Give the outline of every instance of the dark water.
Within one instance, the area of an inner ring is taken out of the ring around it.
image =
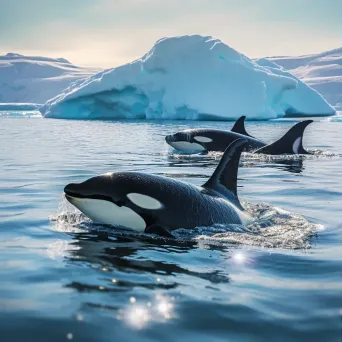
[[[342,122],[318,121],[308,127],[305,142],[306,148],[330,151],[307,159],[274,160],[244,159],[239,172],[239,192],[242,199],[253,204],[267,203],[301,216],[292,216],[272,207],[275,217],[273,228],[260,232],[262,238],[201,231],[196,236],[175,241],[167,241],[148,236],[128,235],[118,231],[108,232],[75,216],[62,198],[63,185],[110,171],[135,170],[175,177],[200,185],[213,172],[218,156],[180,157],[171,155],[163,139],[165,135],[186,127],[202,127],[231,128],[231,123],[165,122],[161,123],[133,122],[85,122],[28,118],[24,119],[2,118],[0,122],[0,341],[266,341],[311,341],[340,342],[342,338],[342,230],[341,142]],[[248,122],[248,130],[256,136],[269,141],[285,132],[294,122]]]

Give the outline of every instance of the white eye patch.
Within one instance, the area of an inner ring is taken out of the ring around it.
[[[169,145],[171,146],[175,149],[182,152],[191,153],[196,153],[200,152],[205,151],[205,148],[201,145],[197,143],[192,143],[184,141],[178,141],[176,142],[170,142]]]
[[[75,198],[68,195],[68,201],[85,214],[89,218],[96,223],[106,224],[123,226],[140,232],[143,232],[146,227],[146,223],[142,217],[131,209],[124,206],[120,207],[111,202],[103,200],[96,199],[80,198]]]
[[[298,154],[299,153],[299,149],[301,142],[301,137],[298,137],[293,144],[292,149],[295,154]]]
[[[137,193],[130,193],[126,195],[130,200],[132,202],[136,205],[142,208],[147,209],[151,209],[151,210],[155,209],[159,209],[163,206],[161,202],[154,198],[149,196]]]
[[[195,136],[194,139],[199,142],[206,143],[212,142],[213,140],[207,137],[201,136]]]

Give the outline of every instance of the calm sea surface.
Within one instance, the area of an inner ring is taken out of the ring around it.
[[[0,342],[57,341],[308,341],[342,342],[342,151],[342,123],[319,119],[307,128],[303,145],[309,149],[324,151],[304,159],[267,159],[243,158],[239,172],[239,195],[245,202],[260,206],[258,214],[267,207],[274,224],[257,234],[225,233],[221,231],[200,230],[191,237],[170,241],[146,235],[129,234],[115,229],[110,231],[85,221],[63,200],[63,188],[67,183],[82,181],[92,176],[109,172],[132,170],[174,177],[198,185],[202,184],[213,171],[219,157],[215,155],[201,156],[178,156],[171,153],[164,141],[164,135],[190,127],[210,127],[230,130],[232,122],[89,122],[56,120],[37,118],[0,118]],[[280,137],[295,121],[247,122],[247,131],[268,142]]]

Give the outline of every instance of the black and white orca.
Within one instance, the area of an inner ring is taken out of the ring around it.
[[[248,133],[247,132],[245,126],[245,122],[246,116],[241,116],[241,117],[237,119],[231,130],[233,132],[238,133],[253,138],[255,138]]]
[[[248,152],[274,155],[287,154],[310,154],[303,147],[303,135],[305,128],[314,120],[307,120],[300,122],[295,125],[280,139],[272,144],[268,144],[248,134],[244,126],[245,117],[241,116],[234,125],[231,131],[226,131],[214,129],[192,129],[186,130],[170,135],[166,136],[165,140],[172,147],[179,151],[190,153],[195,153],[213,151],[223,152],[232,141],[238,139],[246,139],[247,143],[245,144],[244,151]]]
[[[251,217],[245,212],[238,198],[237,191],[237,177],[240,155],[246,143],[246,139],[237,139],[230,144],[223,155],[216,169],[208,181],[200,187],[165,177],[135,172],[124,172],[110,173],[94,177],[78,184],[68,184],[64,190],[66,199],[93,221],[97,223],[121,226],[141,232],[153,233],[169,237],[171,231],[178,228],[191,229],[200,226],[211,226],[215,224],[239,224],[243,225],[250,221]]]

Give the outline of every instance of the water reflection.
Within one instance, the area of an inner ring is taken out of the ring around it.
[[[171,242],[145,235],[123,235],[119,233],[99,232],[90,231],[86,233],[71,233],[72,240],[68,242],[69,247],[64,256],[66,263],[75,266],[79,265],[84,272],[74,272],[64,285],[65,288],[72,289],[85,295],[86,300],[82,303],[79,315],[83,320],[83,315],[90,309],[105,311],[114,318],[118,319],[132,329],[142,329],[148,326],[153,322],[165,322],[177,317],[176,297],[183,293],[182,286],[193,286],[199,279],[207,281],[213,284],[226,284],[230,282],[227,274],[220,269],[213,269],[206,267],[187,265],[187,254],[199,248],[197,242],[175,240]],[[222,246],[218,246],[216,250],[220,253],[225,251]],[[214,251],[215,247],[210,252]]]
[[[287,160],[278,160],[271,164],[272,163],[267,163],[267,167],[276,168],[279,170],[294,173],[302,173],[304,169],[303,159],[289,159]]]
[[[304,161],[301,159],[286,159],[282,160],[281,159],[277,160],[272,160],[274,161],[266,160],[262,160],[242,161],[242,162],[240,167],[251,168],[274,168],[279,170],[288,172],[298,174],[302,173],[305,168],[304,167]]]
[[[160,238],[156,238],[145,235],[140,235],[122,236],[104,232],[81,233],[73,235],[74,239],[72,243],[73,247],[69,254],[66,258],[75,262],[86,262],[102,271],[106,270],[104,273],[112,271],[130,273],[146,274],[154,275],[154,282],[140,282],[138,283],[124,279],[110,277],[107,281],[107,286],[111,287],[115,285],[116,292],[120,287],[121,291],[128,290],[133,287],[141,287],[152,290],[157,289],[171,289],[175,288],[180,284],[173,282],[162,282],[162,276],[167,276],[184,275],[207,280],[212,283],[228,283],[229,279],[226,275],[222,275],[218,270],[214,270],[207,272],[198,272],[181,266],[176,263],[157,260],[153,259],[154,252],[169,254],[183,254],[188,253],[193,249],[197,248],[198,242],[173,240],[169,244]],[[85,290],[102,290],[98,287],[74,283],[67,285],[80,291]],[[223,247],[217,246],[217,250],[223,250]],[[106,287],[106,292],[111,290]]]
[[[137,303],[134,299],[134,302],[130,301],[130,305],[122,309],[120,309],[117,318],[122,320],[128,325],[134,328],[140,329],[145,327],[148,323],[153,321],[160,322],[166,321],[171,319],[175,317],[174,312],[174,303],[171,302],[176,299],[173,297],[169,297],[161,294],[157,294],[153,302]]]
[[[299,156],[261,156],[256,157],[254,154],[243,154],[240,160],[240,168],[263,167],[277,168],[282,171],[286,171],[292,173],[301,173],[304,169],[304,160]],[[167,156],[168,166],[178,168],[184,167],[215,168],[218,164],[222,155],[219,153],[211,153],[207,155],[178,155],[170,154]],[[185,174],[178,174],[179,177],[203,177],[203,174],[193,174],[189,175]]]
[[[246,256],[244,252],[239,251],[233,254],[233,260],[238,264],[244,264],[246,260]]]
[[[128,309],[126,315],[122,316],[128,324],[131,325],[136,328],[143,328],[147,323],[150,317],[147,308],[146,308],[142,306],[133,306]]]
[[[304,164],[302,159],[296,159],[298,160],[293,159],[295,160],[283,160],[277,161],[277,162],[274,167],[276,167],[280,170],[287,171],[292,173],[296,173],[298,174],[303,172],[304,170]]]
[[[222,153],[212,153],[214,154],[201,155],[197,154],[189,155],[167,154],[167,165],[170,167],[183,167],[194,166],[206,168],[207,167],[216,167],[222,156]]]
[[[172,314],[173,305],[167,297],[159,295],[157,295],[157,301],[158,299],[157,308],[158,312],[165,318],[167,319],[171,318]]]

